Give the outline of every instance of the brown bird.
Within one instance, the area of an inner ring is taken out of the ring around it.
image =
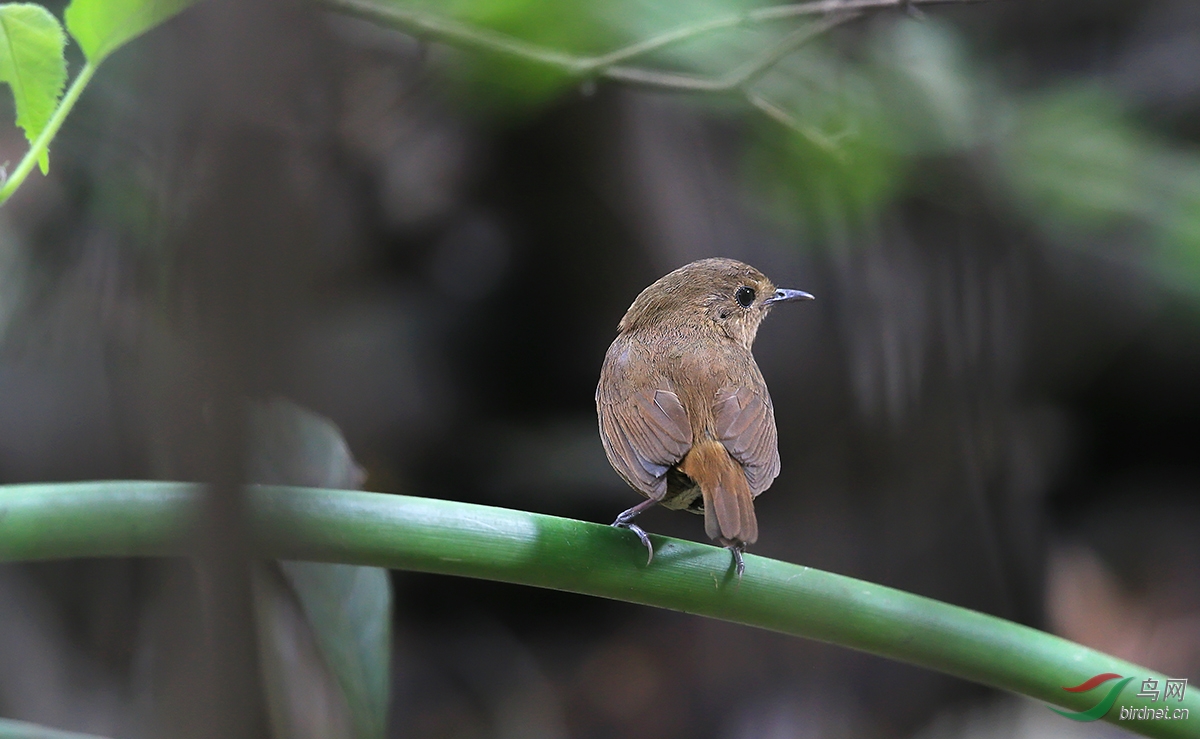
[[[729,258],[709,258],[686,265],[657,280],[637,297],[618,325],[619,333],[606,354],[596,394],[600,433],[609,462],[624,480],[648,499],[620,514],[612,525],[633,531],[653,556],[653,547],[646,533],[632,522],[637,515],[656,504],[704,515],[707,535],[731,550],[739,578],[744,570],[742,551],[757,540],[758,530],[753,501],[778,475],[780,463],[772,401],[750,349],[762,320],[774,304],[814,298],[804,291],[777,288],[757,269]]]

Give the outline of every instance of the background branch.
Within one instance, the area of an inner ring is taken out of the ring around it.
[[[429,40],[458,46],[499,52],[560,68],[564,72],[583,77],[600,75],[612,66],[715,31],[816,15],[853,14],[914,6],[989,2],[995,0],[829,0],[773,6],[740,13],[723,15],[703,22],[687,24],[598,56],[583,56],[539,46],[506,34],[395,4],[384,5],[370,0],[318,0],[322,5],[334,10],[366,19]]]
[[[717,78],[710,78],[644,69],[616,66],[605,67],[599,71],[600,76],[612,80],[644,85],[670,90],[718,93],[748,88],[764,74],[802,45],[835,27],[858,17],[860,13],[847,13],[830,16],[815,23],[799,27],[779,40],[760,55],[727,74]]]
[[[989,0],[825,0],[776,6],[720,16],[703,22],[687,24],[598,56],[582,56],[533,44],[503,33],[393,4],[383,5],[367,0],[318,0],[330,9],[363,18],[426,39],[456,46],[500,53],[557,68],[566,74],[581,78],[598,77],[626,83],[682,92],[721,93],[743,90],[752,106],[808,137],[813,132],[781,109],[750,92],[753,83],[803,44],[842,24],[871,11],[931,5],[985,2]],[[651,53],[713,32],[742,26],[763,24],[818,15],[826,18],[794,30],[758,57],[716,78],[669,71],[627,66],[622,64]],[[820,136],[828,144],[830,137]]]

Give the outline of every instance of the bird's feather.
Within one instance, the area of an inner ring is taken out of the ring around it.
[[[777,434],[771,401],[764,384],[759,391],[749,387],[727,387],[717,393],[713,409],[715,435],[732,457],[743,466],[751,493],[756,496],[768,487],[779,473],[780,461],[777,445]]]
[[[742,468],[722,445],[709,439],[697,443],[687,455],[680,465],[680,470],[699,483],[704,501],[705,529],[709,537],[726,545],[740,546],[753,543],[757,540],[758,530],[752,495]]]
[[[596,398],[603,441],[609,461],[626,480],[637,489],[652,498],[661,499],[667,492],[666,473],[669,468],[679,462],[692,446],[692,431],[688,416],[678,396],[672,391],[659,388],[645,388],[636,391],[622,402],[613,402],[602,396]]]

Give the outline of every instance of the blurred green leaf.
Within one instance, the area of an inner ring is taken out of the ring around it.
[[[795,27],[789,23],[767,23],[728,28],[701,34],[654,52],[633,62],[637,66],[674,70],[703,76],[720,77],[763,51]],[[595,4],[598,17],[625,44],[655,37],[667,31],[743,12],[762,4],[741,0],[698,0],[686,3],[650,3],[637,0],[618,0],[613,2]]]
[[[977,144],[984,130],[980,123],[984,112],[981,108],[979,90],[984,81],[969,68],[961,37],[950,25],[929,18],[922,20],[905,19],[885,25],[871,39],[871,71],[886,102],[890,125],[898,129],[893,140],[907,145],[911,153],[942,153],[964,149]]]
[[[522,118],[551,103],[576,81],[560,70],[547,66],[496,53],[479,52],[463,58],[463,63],[454,67],[449,76],[450,85],[466,110],[478,115],[503,119]]]
[[[64,731],[32,723],[7,719],[0,719],[0,739],[103,739],[94,735]]]
[[[1200,156],[1193,155],[1177,159],[1177,166],[1187,167],[1187,172],[1180,176],[1180,182],[1174,197],[1170,199],[1166,205],[1152,266],[1162,280],[1174,288],[1190,294],[1194,298],[1200,298]]]
[[[553,4],[532,0],[364,0],[374,6],[424,14],[431,19],[450,19],[486,34],[499,33],[558,56],[557,62],[567,59],[586,60],[688,25],[731,17],[755,5],[747,0],[705,0],[693,3],[647,3],[641,0],[612,0],[600,4],[591,0],[562,0]],[[560,63],[544,63],[490,48],[491,42],[467,43],[465,51],[454,54],[448,73],[464,106],[489,115],[512,116],[536,110],[581,80]],[[705,76],[724,75],[760,52],[789,29],[787,24],[769,23],[705,33],[625,61],[629,66]]]
[[[282,398],[274,398],[268,401],[252,402],[249,415],[251,448],[247,476],[251,481],[264,484],[285,484],[305,486],[356,489],[362,484],[365,474],[355,461],[339,428],[329,419]]]
[[[1079,227],[1107,227],[1130,217],[1148,217],[1158,209],[1156,198],[1161,194],[1154,177],[1157,153],[1148,137],[1128,121],[1115,97],[1099,88],[1061,90],[1036,96],[1020,104],[1015,113],[1015,121],[1001,150],[1001,164],[1015,193],[1035,216]]]
[[[195,2],[195,0],[73,0],[63,15],[68,29],[92,64],[98,64],[111,53],[139,35],[169,19]]]
[[[322,721],[317,737],[337,734],[342,709],[348,713],[356,739],[381,739],[385,734],[390,684],[392,594],[388,571],[378,568],[303,562],[280,562],[280,570],[290,589],[276,587],[269,574],[256,578],[256,596],[260,611],[260,633],[270,640],[271,653],[266,656],[267,669],[278,670],[270,696],[276,730],[284,736],[313,731],[312,723]],[[364,477],[339,429],[328,419],[282,398],[251,404],[249,419],[252,446],[247,479],[260,483],[348,489],[360,487]],[[287,599],[294,595],[325,669],[306,658],[308,638],[296,628]],[[315,717],[301,717],[317,701],[323,704]],[[314,672],[307,681],[282,671],[304,671]],[[331,688],[330,675],[341,700],[325,695]]]
[[[373,4],[422,11],[438,17],[446,17],[550,49],[580,56],[609,50],[618,40],[596,16],[597,4],[588,0],[561,0],[551,3],[532,0],[372,0]],[[578,80],[557,67],[482,49],[473,49],[457,56],[447,72],[462,104],[480,114],[501,117],[517,116],[531,112],[549,103]]]
[[[1034,97],[1015,109],[1014,121],[999,149],[1001,168],[1022,209],[1055,240],[1068,246],[1082,243],[1080,235],[1104,229],[1123,229],[1128,255],[1162,283],[1200,297],[1200,154],[1157,138],[1127,114],[1115,96],[1101,88],[1059,90]]]
[[[978,75],[970,68],[960,38],[951,26],[933,21],[898,20],[878,24],[870,37],[866,61],[855,61],[815,43],[790,56],[763,78],[757,89],[794,117],[797,131],[789,132],[762,125],[762,134],[751,146],[750,169],[769,211],[780,224],[805,230],[820,238],[852,231],[905,193],[909,172],[920,156],[954,154],[978,145],[990,130],[980,123],[987,113],[980,102]]]
[[[759,134],[751,139],[747,165],[770,215],[784,227],[825,235],[848,228],[869,218],[893,199],[903,184],[909,160],[901,155],[903,130],[894,126],[883,92],[874,78],[859,67],[813,45],[788,59],[762,81],[763,94],[794,116],[797,126],[795,131],[767,120],[759,123]]]
[[[347,699],[316,638],[314,630],[294,590],[288,583],[280,566],[275,561],[257,564],[252,570],[255,621],[259,645],[259,656],[272,736],[282,739],[355,739],[356,734]]]
[[[281,562],[283,571],[299,599],[324,657],[342,689],[358,739],[381,739],[385,735],[390,684],[391,628],[392,606],[391,585],[387,570],[370,567],[299,562]]]
[[[0,80],[9,84],[13,93],[16,112],[16,124],[24,130],[31,145],[45,128],[63,93],[67,74],[66,63],[63,52],[66,44],[65,35],[57,19],[42,6],[33,4],[0,4]],[[48,148],[42,150],[38,156],[38,164],[43,174],[48,173]]]

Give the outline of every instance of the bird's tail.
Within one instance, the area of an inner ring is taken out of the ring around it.
[[[713,539],[726,546],[739,546],[755,543],[758,534],[757,523],[751,492],[741,465],[731,457],[725,447],[715,440],[705,439],[695,444],[677,467],[699,485],[703,497],[706,533]]]

